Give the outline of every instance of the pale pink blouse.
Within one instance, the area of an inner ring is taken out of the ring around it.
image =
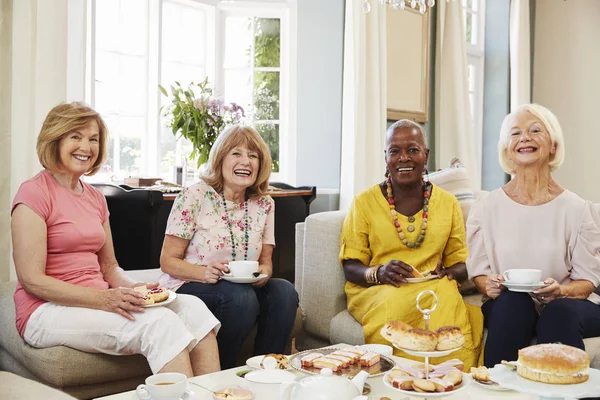
[[[562,284],[567,284],[573,280],[588,280],[596,287],[600,282],[600,216],[595,206],[590,202],[567,190],[548,203],[537,206],[526,206],[515,202],[500,188],[485,195],[474,204],[470,211],[467,223],[467,243],[469,251],[467,267],[470,278],[491,273],[500,274],[509,269],[522,268],[542,269],[542,278],[552,277]],[[600,296],[593,293],[587,299],[600,305]]]
[[[183,259],[192,264],[205,266],[211,261],[232,261],[232,239],[227,220],[231,222],[236,248],[236,260],[244,260],[243,248],[245,227],[245,213],[242,203],[227,201],[227,218],[223,206],[221,194],[217,193],[212,187],[201,180],[197,183],[181,191],[175,200],[168,219],[165,235],[171,235],[190,240]],[[263,244],[275,245],[274,232],[274,201],[269,195],[248,200],[248,251],[247,260],[257,261],[260,256]],[[177,289],[186,282],[163,273],[159,279],[160,286],[173,290]]]

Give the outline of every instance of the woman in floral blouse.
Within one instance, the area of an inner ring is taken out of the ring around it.
[[[282,279],[272,279],[272,254],[274,246],[274,203],[271,197],[266,195],[272,162],[268,147],[258,133],[250,127],[234,126],[220,135],[211,150],[204,174],[199,182],[183,190],[175,201],[168,220],[161,258],[162,275],[160,285],[181,293],[194,295],[202,299],[223,325],[217,335],[222,369],[236,367],[236,359],[243,342],[256,322],[258,327],[253,354],[283,353],[295,321],[298,297],[292,283]],[[259,262],[259,272],[266,276],[251,284],[234,283],[221,278],[228,270],[227,263],[233,260],[251,260]]]

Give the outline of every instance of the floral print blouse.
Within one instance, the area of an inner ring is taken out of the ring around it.
[[[167,222],[166,235],[173,235],[190,241],[184,255],[184,260],[192,264],[203,266],[207,265],[210,261],[233,261],[232,239],[228,224],[231,223],[236,249],[236,260],[244,260],[245,212],[242,203],[226,201],[226,212],[221,194],[216,192],[210,185],[201,180],[199,182],[181,191],[175,200]],[[257,261],[260,256],[263,244],[275,245],[274,234],[274,201],[270,196],[248,199],[248,251],[247,260]],[[160,286],[173,290],[177,289],[186,282],[163,273],[159,280]]]

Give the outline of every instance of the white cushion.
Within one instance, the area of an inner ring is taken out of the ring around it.
[[[475,200],[475,193],[467,171],[459,159],[455,157],[451,161],[449,167],[429,174],[429,178],[431,182],[455,196],[459,202],[463,215],[464,221],[466,222],[470,209]]]

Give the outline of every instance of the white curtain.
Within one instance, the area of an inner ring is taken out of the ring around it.
[[[0,139],[7,146],[0,146],[3,160],[8,159],[10,163],[7,173],[2,170],[0,183],[2,207],[0,217],[1,236],[0,247],[0,279],[16,279],[10,249],[10,204],[20,184],[42,170],[35,151],[37,136],[45,117],[50,109],[61,102],[73,100],[83,100],[83,78],[85,74],[85,2],[78,0],[24,0],[10,1],[2,0],[4,17],[6,4],[12,5],[10,19],[9,40],[2,29],[2,83],[7,79],[10,94],[2,99],[7,105],[9,122],[5,123],[5,116],[3,112]],[[4,57],[10,58],[11,72],[6,76]]]
[[[379,1],[371,1],[371,11],[366,15],[362,10],[362,0],[346,0],[346,7],[344,46],[343,107],[340,200],[340,209],[347,210],[354,196],[380,181],[384,179],[385,165],[384,159],[386,120],[386,6],[379,5]]]
[[[531,102],[531,80],[530,49],[530,23],[529,0],[512,0],[510,10],[510,91],[511,95],[510,102],[510,108],[511,112],[516,109],[519,105]]]
[[[436,4],[438,17],[437,24],[435,107],[435,126],[436,166],[445,168],[453,157],[459,157],[469,173],[473,188],[478,191],[481,187],[481,174],[476,157],[475,139],[473,130],[468,89],[468,71],[461,1],[438,1]]]

